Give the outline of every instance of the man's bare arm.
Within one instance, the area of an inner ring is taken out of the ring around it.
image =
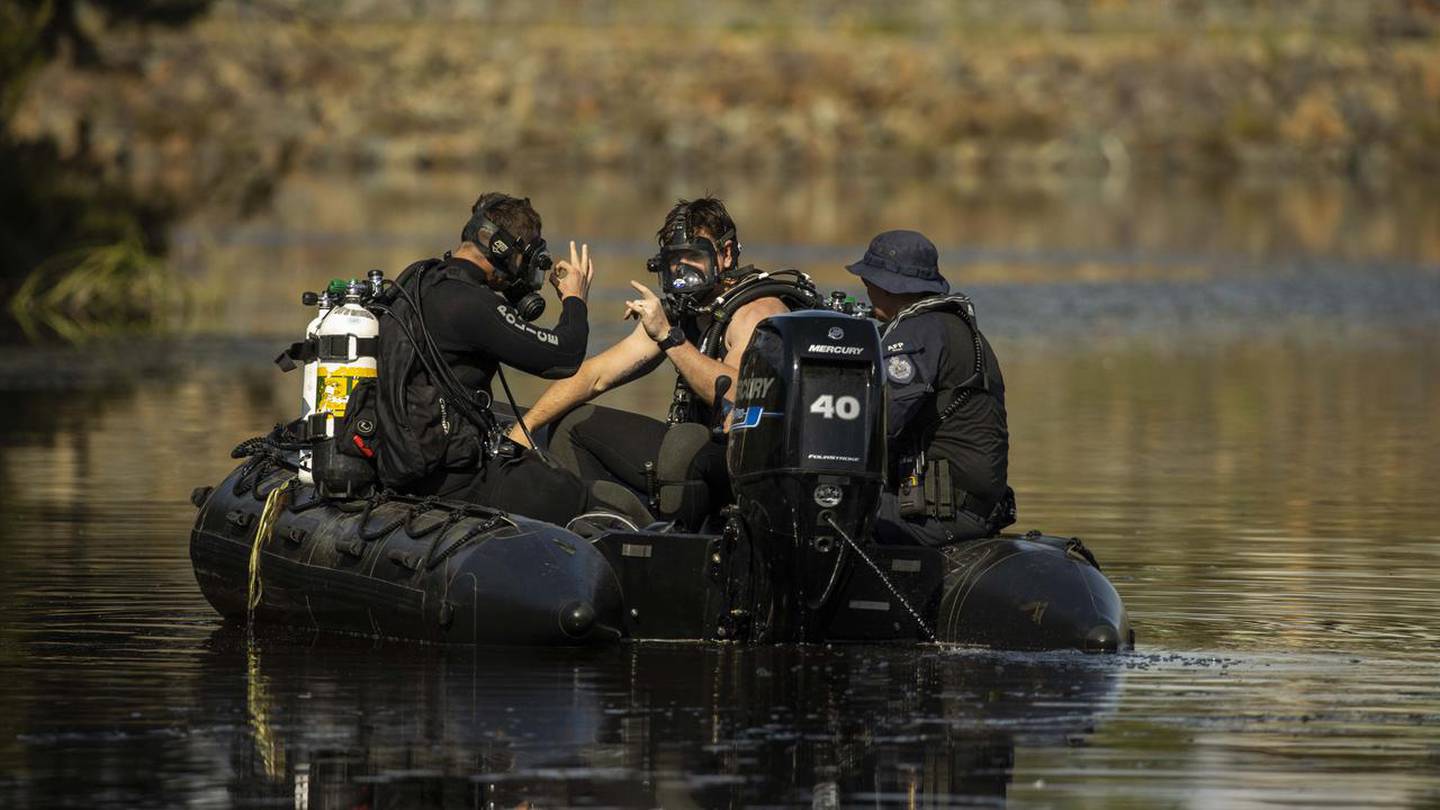
[[[708,404],[713,404],[716,379],[722,375],[731,376],[732,382],[739,371],[722,362],[708,357],[701,353],[694,344],[687,342],[669,349],[665,353],[692,390],[697,396]]]
[[[720,375],[729,376],[733,382],[738,381],[740,361],[758,323],[771,315],[782,314],[790,310],[777,298],[770,297],[754,301],[738,310],[727,327],[725,335],[727,351],[722,361],[704,356],[691,342],[667,350],[666,354],[696,395],[712,406],[715,402],[715,382]],[[733,393],[725,395],[726,401],[733,402]]]
[[[586,359],[573,376],[552,383],[525,414],[524,423],[532,431],[536,430],[607,390],[629,382],[653,370],[663,361],[663,355],[655,343],[638,324],[633,333],[594,357]],[[507,435],[512,441],[528,446],[518,421]]]

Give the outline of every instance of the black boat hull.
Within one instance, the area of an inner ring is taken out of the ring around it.
[[[892,546],[871,547],[864,552],[870,562],[857,562],[829,605],[824,632],[825,640],[867,642],[928,640],[1015,650],[1077,649],[1099,653],[1133,649],[1135,639],[1121,597],[1077,540],[1030,533],[961,543],[941,549]],[[680,640],[717,638],[716,629],[727,607],[717,558],[722,546],[719,538],[703,535],[659,535],[643,532],[611,532],[595,540],[617,573],[626,610],[622,619],[627,638]]]
[[[199,587],[215,609],[224,616],[273,623],[377,636],[473,644],[572,645],[618,641],[621,610],[619,586],[608,563],[588,542],[552,525],[511,516],[497,520],[493,513],[463,514],[443,504],[398,497],[367,511],[347,512],[330,503],[313,501],[313,489],[300,489],[278,516],[258,555],[258,574],[251,585],[250,562],[267,495],[291,476],[276,472],[246,487],[243,466],[204,498],[191,539],[191,555]],[[259,591],[253,611],[246,611],[251,592]]]
[[[718,640],[726,609],[719,536],[652,532],[609,532],[589,541],[552,525],[449,502],[396,497],[369,509],[315,500],[313,490],[302,488],[285,498],[259,551],[253,584],[250,565],[267,496],[291,477],[279,470],[250,481],[244,466],[203,497],[191,541],[192,560],[201,591],[220,614],[231,618],[375,636],[461,644],[570,645],[609,643],[623,639]],[[865,642],[930,640],[1007,649],[1077,649],[1106,652],[1133,648],[1133,635],[1119,595],[1078,541],[1032,534],[961,543],[944,549],[872,546],[852,566],[824,611],[825,640]]]

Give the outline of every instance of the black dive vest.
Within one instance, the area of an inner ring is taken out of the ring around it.
[[[680,326],[702,354],[712,359],[722,360],[726,352],[724,336],[732,317],[744,306],[761,298],[778,297],[791,311],[823,308],[824,298],[807,275],[791,268],[767,273],[751,266],[740,269],[738,282],[697,312],[687,315]],[[694,422],[711,426],[718,411],[697,398],[683,376],[678,374],[667,422],[672,425],[687,422]]]
[[[989,519],[996,530],[1013,522],[1013,495],[1007,486],[1004,493],[974,493],[966,491],[958,482],[950,458],[927,458],[938,432],[969,400],[978,395],[994,396],[1001,383],[993,377],[987,362],[986,348],[976,321],[973,301],[959,293],[925,299],[901,311],[886,327],[882,335],[882,344],[904,319],[931,312],[941,312],[954,315],[964,324],[972,340],[975,360],[970,374],[959,380],[939,380],[935,382],[936,408],[922,411],[905,429],[891,455],[893,467],[890,480],[896,482],[903,516],[927,515],[941,519],[953,518],[958,509]]]
[[[385,487],[402,488],[441,469],[475,466],[486,460],[488,440],[496,427],[487,392],[469,392],[458,380],[428,334],[421,310],[424,295],[442,280],[453,278],[483,286],[469,274],[438,259],[426,259],[406,267],[382,301],[377,381],[373,399],[377,433],[374,450],[379,476]]]

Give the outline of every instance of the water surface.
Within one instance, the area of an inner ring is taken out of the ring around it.
[[[1440,511],[1433,482],[1440,479],[1440,286],[1431,207],[1362,206],[1370,191],[1339,189],[1331,232],[1297,236],[1317,216],[1255,207],[1231,221],[1224,198],[1154,192],[1174,213],[1125,197],[1097,207],[1104,190],[1042,195],[1034,231],[1015,191],[990,202],[960,190],[903,208],[919,191],[876,186],[887,201],[939,228],[937,242],[974,253],[972,290],[1009,382],[1013,478],[1025,527],[1083,536],[1128,604],[1141,646],[1132,656],[1024,655],[919,646],[752,649],[652,644],[586,651],[456,650],[225,627],[199,595],[188,563],[189,489],[217,481],[230,467],[229,448],[292,414],[299,384],[266,365],[304,313],[268,299],[336,273],[328,260],[379,249],[412,258],[446,236],[414,195],[352,179],[335,206],[397,211],[397,225],[367,230],[334,210],[238,228],[193,224],[197,277],[228,280],[215,321],[194,336],[85,348],[0,347],[0,805],[45,807],[244,806],[258,807],[785,806],[1440,806]],[[836,193],[822,184],[778,195],[780,215],[759,223],[753,252],[807,258],[821,271],[867,239],[871,223],[840,205],[830,226],[813,204]],[[639,260],[651,211],[636,192],[611,208],[562,205],[553,218]],[[610,395],[613,403],[659,413],[670,382],[658,376]],[[1208,237],[1188,217],[1199,210],[1224,226]],[[597,301],[620,299],[618,281],[597,291]],[[1249,192],[1272,200],[1297,199],[1286,189]]]

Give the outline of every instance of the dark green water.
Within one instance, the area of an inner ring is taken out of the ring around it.
[[[970,806],[1061,807],[1440,806],[1440,356],[1440,283],[1424,211],[1395,216],[1345,191],[1332,227],[1361,227],[1371,241],[1330,236],[1297,243],[1285,211],[1203,242],[1187,218],[1126,198],[1110,210],[1063,196],[1037,209],[1051,224],[1096,216],[1092,243],[1063,228],[1001,256],[994,240],[952,229],[939,239],[995,265],[970,285],[1009,382],[1013,477],[1024,527],[1083,536],[1126,600],[1140,640],[1136,654],[1105,658],[914,647],[776,649],[643,645],[591,651],[444,650],[305,636],[251,636],[223,626],[196,590],[187,555],[190,488],[219,480],[233,444],[290,415],[299,385],[266,365],[306,318],[291,294],[331,268],[318,244],[346,244],[356,230],[327,230],[333,211],[257,229],[213,230],[194,272],[231,281],[207,335],[75,349],[0,348],[0,807],[495,807],[534,806]],[[793,238],[767,220],[752,253],[797,256],[822,266],[864,244],[795,215]],[[650,210],[597,214],[576,231],[621,253],[642,250]],[[949,203],[947,212],[1019,241],[1026,204]],[[395,188],[359,185],[354,197],[448,232],[447,219],[394,205]],[[655,412],[664,407],[668,378],[617,391],[612,402]],[[398,255],[428,251],[433,237],[401,228],[368,237]],[[1184,213],[1234,205],[1186,192],[1173,207]],[[1152,246],[1137,246],[1118,221],[1138,210]],[[597,320],[621,294],[619,273],[597,291]]]

